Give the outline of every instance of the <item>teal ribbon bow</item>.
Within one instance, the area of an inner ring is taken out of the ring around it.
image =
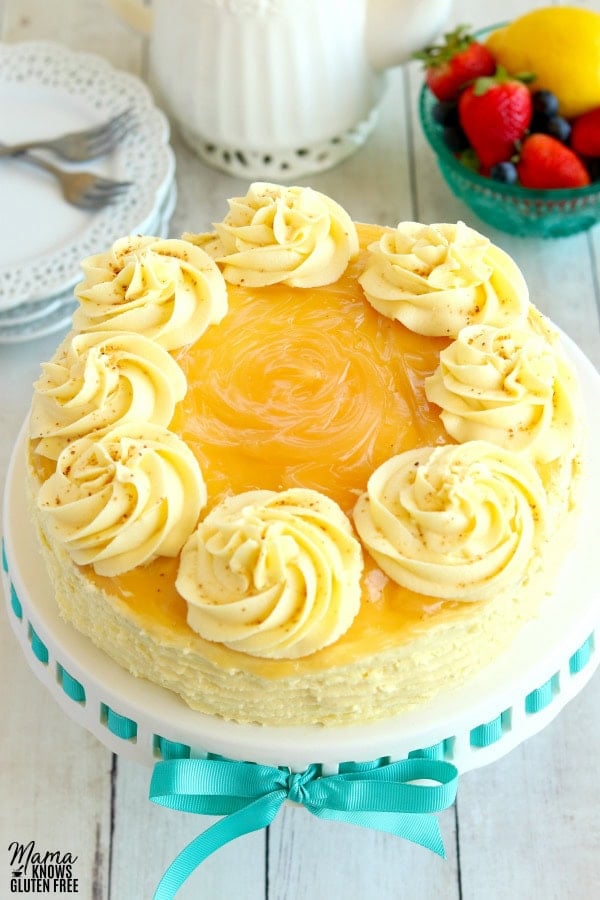
[[[220,758],[178,759],[158,762],[154,770],[150,787],[150,799],[157,804],[180,811],[225,816],[184,848],[165,872],[154,895],[154,900],[171,900],[193,870],[215,851],[238,836],[268,827],[286,800],[300,804],[317,817],[350,823],[394,834],[426,847],[446,858],[437,818],[430,814],[445,809],[455,801],[459,771],[445,761],[422,758],[411,758],[393,762],[383,760],[362,764],[342,764],[337,775],[322,775],[318,765],[311,765],[301,774],[286,769]]]

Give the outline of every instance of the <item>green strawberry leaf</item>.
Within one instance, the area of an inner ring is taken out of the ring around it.
[[[467,168],[474,172],[478,173],[480,168],[480,162],[473,148],[467,148],[458,155],[459,162]]]
[[[425,68],[440,66],[451,60],[455,55],[466,50],[475,39],[472,33],[471,26],[463,24],[458,26],[454,31],[443,34],[443,43],[434,45],[426,46],[421,50],[412,54],[412,59],[419,60],[425,64]]]
[[[520,81],[525,84],[529,84],[535,81],[538,76],[534,73],[525,71],[525,72],[518,73],[513,76],[512,77],[516,80]]]
[[[476,96],[482,96],[489,90],[499,83],[495,76],[484,76],[476,79],[473,83],[473,94]]]
[[[534,81],[537,76],[533,73],[529,72],[525,72],[514,75],[510,74],[503,66],[498,65],[494,75],[476,78],[473,83],[473,94],[478,97],[483,95],[494,86],[511,82],[518,81],[524,84],[528,84]]]

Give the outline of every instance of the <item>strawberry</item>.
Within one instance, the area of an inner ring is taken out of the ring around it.
[[[572,122],[572,126],[570,142],[571,147],[578,155],[593,157],[600,157],[600,107],[597,107],[579,116]]]
[[[477,41],[468,31],[468,27],[462,24],[455,31],[444,34],[444,44],[427,47],[422,51],[415,54],[415,58],[422,60],[425,68],[425,82],[436,98],[441,101],[456,100],[461,89],[465,84],[480,76],[493,74],[496,67],[495,61],[487,47]]]
[[[474,83],[463,91],[459,99],[459,117],[460,123],[479,159],[483,167],[488,170],[497,163],[508,160],[515,153],[515,143],[523,137],[530,123],[533,111],[531,94],[524,81],[531,80],[531,76],[509,76],[502,67],[498,67],[494,76],[478,78]]]
[[[591,180],[585,165],[573,151],[555,138],[543,133],[535,133],[527,137],[523,143],[517,168],[521,184],[525,187],[545,189],[556,188],[572,188],[588,185]]]

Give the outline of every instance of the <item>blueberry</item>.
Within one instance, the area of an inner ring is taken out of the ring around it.
[[[531,121],[529,125],[529,131],[532,133],[546,133],[548,125],[549,119],[545,116],[534,112]]]
[[[556,115],[549,119],[546,128],[547,133],[563,143],[567,143],[570,137],[571,131],[571,125],[564,117]]]
[[[490,177],[495,180],[507,184],[515,184],[518,179],[518,173],[515,164],[509,161],[505,161],[496,164],[490,168]]]
[[[558,114],[559,104],[558,98],[551,92],[547,90],[540,90],[533,93],[532,97],[534,114],[539,114],[547,118],[552,118]]]
[[[470,145],[464,131],[457,125],[455,126],[446,126],[443,130],[444,140],[449,149],[453,152],[457,153],[465,149]]]
[[[455,101],[439,101],[432,106],[431,114],[434,121],[443,126],[454,126],[458,124],[458,108]]]

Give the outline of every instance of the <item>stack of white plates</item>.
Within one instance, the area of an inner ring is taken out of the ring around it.
[[[91,171],[132,184],[116,202],[98,211],[82,210],[66,203],[53,176],[17,157],[0,158],[0,343],[21,342],[62,330],[67,331],[76,305],[73,289],[82,276],[80,262],[84,257],[107,250],[117,238],[131,234],[149,234],[166,237],[176,199],[174,155],[169,145],[169,126],[165,115],[156,107],[146,86],[133,75],[114,69],[104,58],[88,53],[75,52],[47,41],[12,44],[0,43],[0,141],[8,143],[48,137],[101,124],[124,110],[130,110],[131,128],[117,147],[107,156],[78,164],[70,164],[44,153],[62,168]]]

